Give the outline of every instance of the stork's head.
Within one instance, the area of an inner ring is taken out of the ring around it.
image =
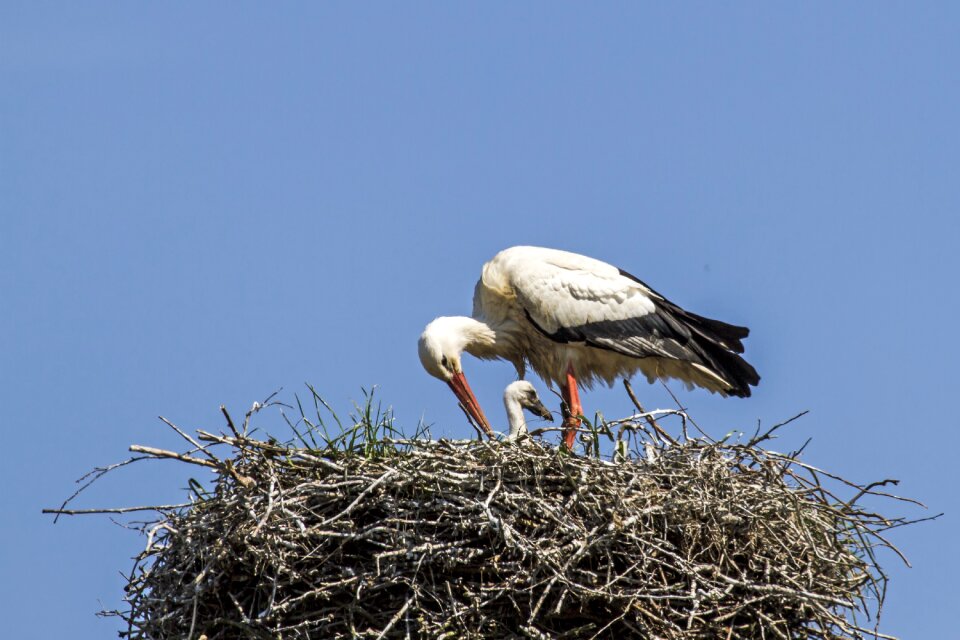
[[[551,422],[553,421],[553,416],[549,409],[543,404],[535,388],[529,381],[523,380],[518,380],[508,385],[504,392],[504,403],[509,413],[511,404],[515,404],[529,411],[534,414]]]
[[[526,421],[523,414],[524,409],[552,422],[553,418],[551,413],[542,403],[535,388],[529,381],[520,380],[512,383],[506,387],[503,398],[510,429],[507,441],[514,442],[527,436],[527,430]]]
[[[447,383],[470,416],[491,436],[493,432],[480,406],[468,384],[461,366],[461,358],[463,351],[474,345],[493,341],[492,332],[487,326],[473,319],[464,317],[440,317],[428,324],[419,339],[418,350],[422,365],[429,374]]]

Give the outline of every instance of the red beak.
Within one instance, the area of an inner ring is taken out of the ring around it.
[[[493,439],[494,437],[493,431],[467,381],[463,373],[460,372],[455,374],[448,384],[470,417],[478,424],[482,427],[487,436]]]

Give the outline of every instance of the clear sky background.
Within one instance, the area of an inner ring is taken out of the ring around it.
[[[57,506],[91,467],[122,460],[130,443],[179,447],[177,439],[155,417],[162,414],[186,428],[220,429],[220,403],[239,414],[277,388],[287,401],[311,382],[343,413],[373,384],[404,425],[433,422],[435,435],[470,435],[447,387],[421,371],[415,339],[436,315],[468,314],[481,264],[507,245],[535,244],[577,251],[618,264],[692,311],[752,327],[746,354],[764,378],[752,399],[725,399],[673,386],[696,419],[715,435],[811,410],[774,445],[785,450],[813,436],[806,460],[856,480],[901,478],[900,493],[921,499],[944,518],[893,533],[914,569],[884,554],[892,580],[882,630],[908,638],[957,638],[957,599],[957,333],[960,220],[960,9],[956,3],[761,3],[485,4],[2,3],[0,7],[0,402],[3,408],[0,591],[4,638],[109,638],[120,625],[93,613],[121,606],[122,576],[145,540],[102,517],[67,518],[54,525],[40,508]],[[107,477],[78,500],[78,508],[181,501],[188,474],[174,463],[154,462]],[[474,389],[495,424],[503,425],[500,396],[513,368],[466,359]],[[584,394],[585,409],[616,417],[630,412],[620,388]],[[673,407],[663,388],[634,384],[650,407]]]

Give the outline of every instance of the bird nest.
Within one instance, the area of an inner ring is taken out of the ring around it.
[[[182,434],[193,444],[188,454],[134,446],[140,456],[169,458],[210,468],[217,473],[211,489],[193,484],[190,503],[158,508],[159,518],[141,526],[147,540],[126,585],[127,610],[113,612],[129,624],[122,638],[518,638],[795,639],[888,638],[875,629],[887,581],[874,555],[877,547],[890,547],[882,532],[907,521],[886,518],[858,505],[865,495],[878,495],[878,486],[858,486],[809,466],[795,456],[762,449],[771,432],[734,442],[688,437],[669,442],[652,434],[615,447],[616,456],[572,455],[535,440],[517,444],[394,438],[357,429],[317,446],[258,439],[232,426],[227,433]],[[616,423],[621,436],[647,428],[636,418]]]

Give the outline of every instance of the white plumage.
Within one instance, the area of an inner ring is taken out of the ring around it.
[[[527,426],[524,414],[525,409],[540,417],[552,422],[553,418],[549,410],[543,405],[535,388],[529,381],[519,380],[508,385],[504,392],[503,400],[509,424],[509,434],[506,440],[513,442],[527,435]]]
[[[499,358],[513,362],[521,379],[528,365],[549,384],[558,383],[573,415],[581,415],[577,386],[590,387],[597,379],[609,384],[640,371],[649,381],[673,378],[723,395],[750,396],[750,386],[760,382],[757,373],[740,355],[748,330],[685,311],[630,274],[604,262],[566,251],[522,246],[503,250],[485,265],[475,289],[473,317],[440,317],[430,323],[420,337],[419,354],[426,371],[456,387],[462,378],[461,355],[463,351],[484,359]],[[488,425],[474,397],[454,390],[466,408],[487,429]]]

